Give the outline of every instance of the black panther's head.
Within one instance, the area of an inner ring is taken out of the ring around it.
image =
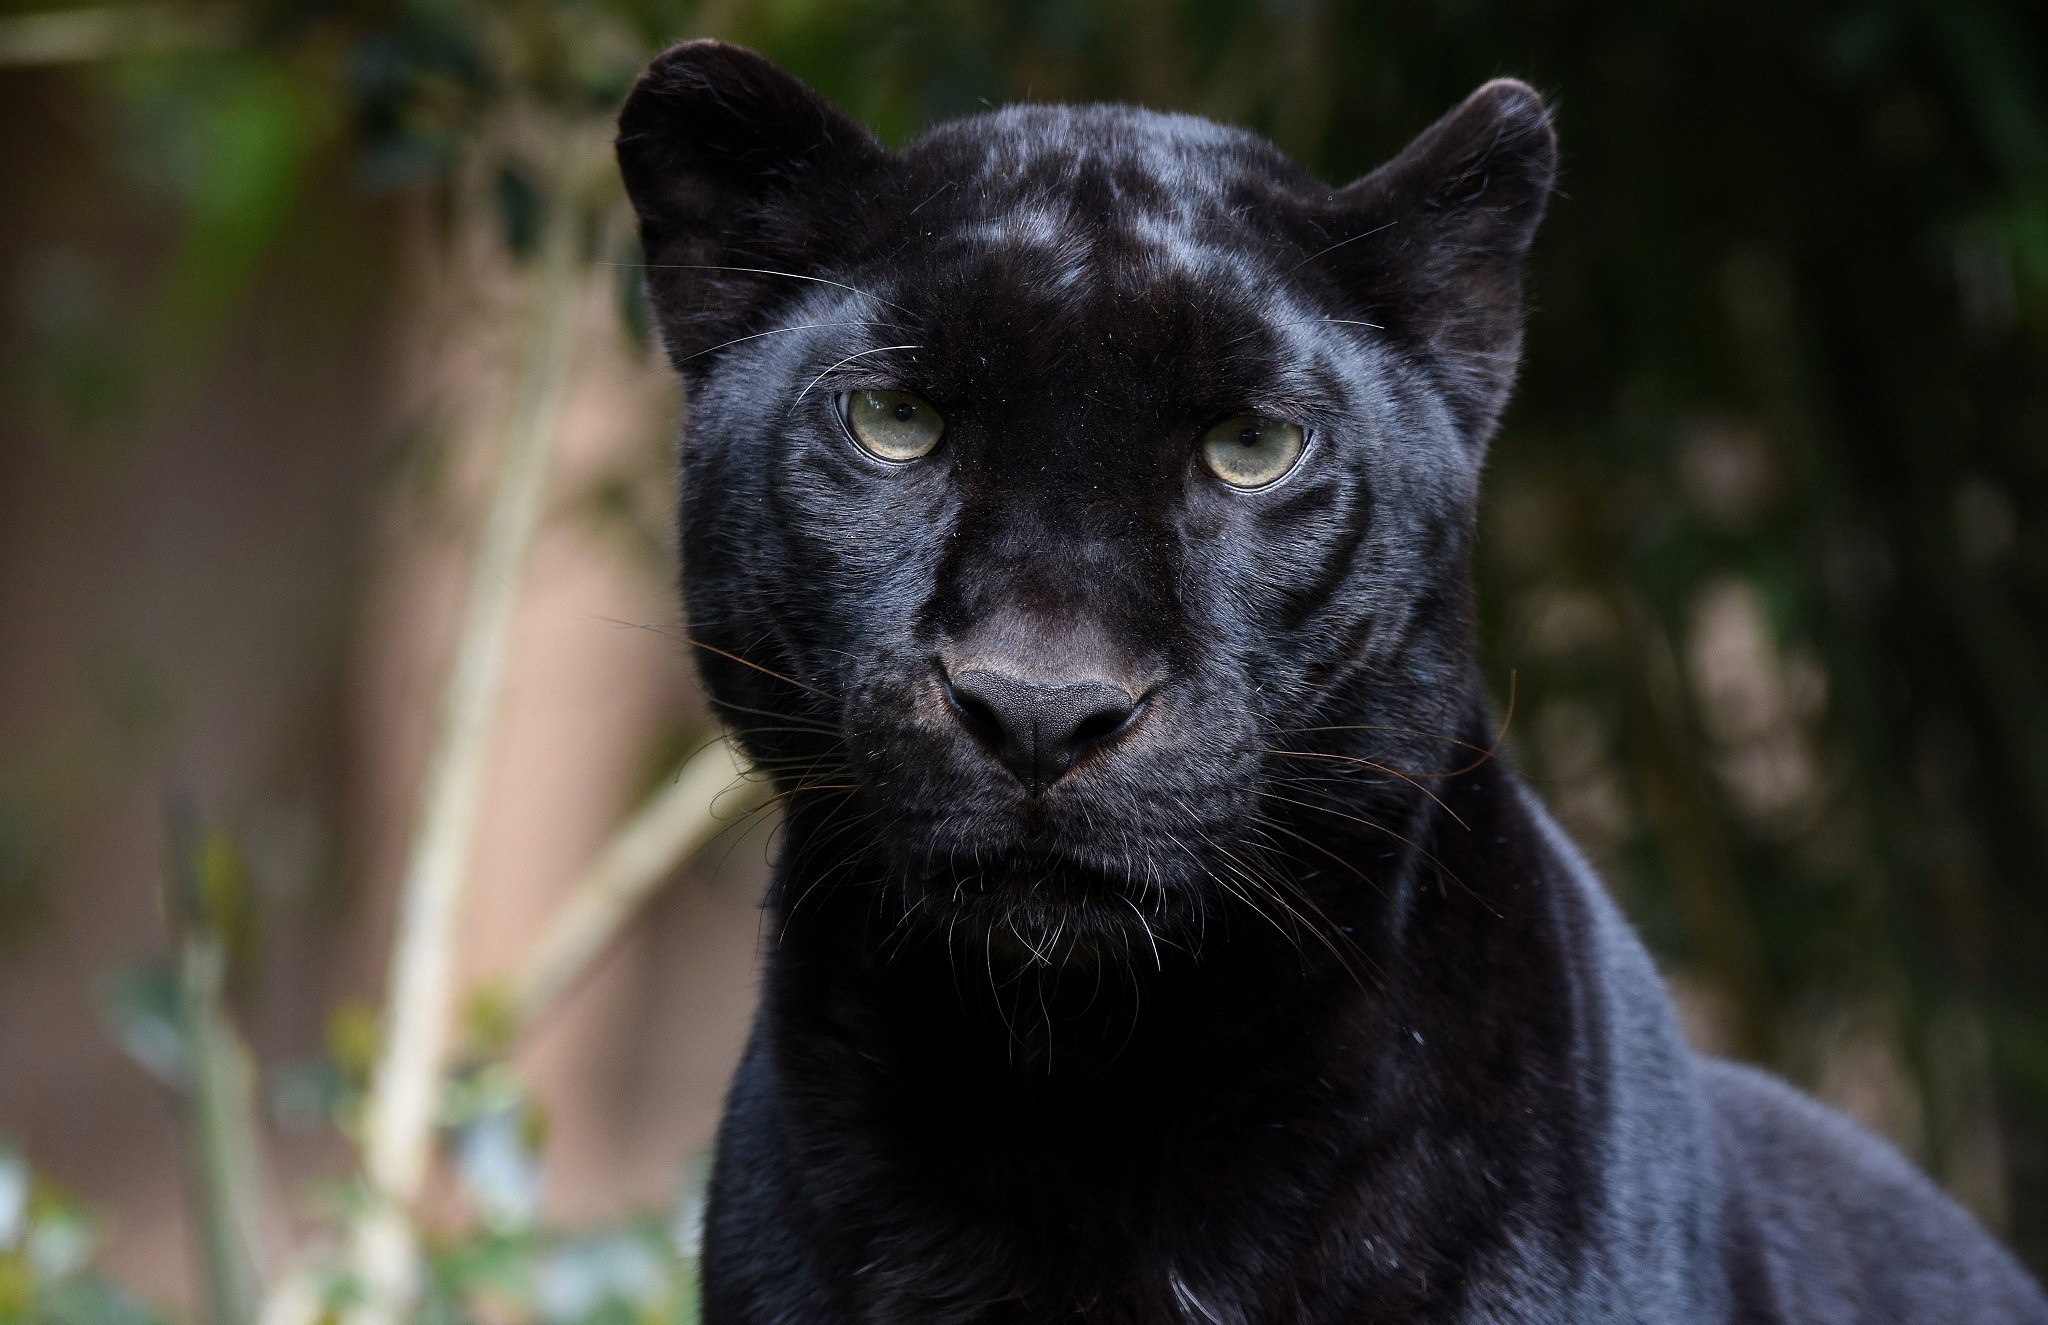
[[[792,77],[748,50],[697,41],[670,50],[644,74],[621,115],[619,157],[643,230],[652,299],[666,347],[691,388],[681,516],[690,626],[713,697],[755,761],[794,794],[802,849],[931,919],[1042,945],[1187,934],[1232,897],[1275,913],[1309,905],[1303,879],[1356,883],[1324,854],[1346,821],[1395,823],[1452,760],[1471,701],[1467,554],[1481,458],[1518,361],[1521,259],[1545,203],[1556,151],[1543,103],[1520,82],[1488,83],[1380,170],[1340,190],[1321,185],[1258,138],[1197,119],[1115,107],[1017,107],[947,124],[893,153]]]

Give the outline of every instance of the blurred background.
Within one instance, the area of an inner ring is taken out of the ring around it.
[[[1488,76],[1520,75],[1554,97],[1565,166],[1534,260],[1527,367],[1491,457],[1479,549],[1486,666],[1515,754],[1651,941],[1698,1045],[1769,1065],[1891,1138],[2043,1273],[2048,1257],[2048,9],[2020,0],[1382,4],[1351,0],[252,0],[0,7],[0,1024],[0,1319],[275,1316],[278,1276],[354,1219],[364,1097],[387,1030],[386,966],[486,510],[523,437],[549,461],[505,629],[453,953],[463,1063],[435,1124],[447,1156],[420,1194],[438,1318],[493,1323],[687,1315],[690,1178],[746,1028],[771,827],[732,808],[721,837],[661,880],[590,972],[525,1029],[491,1010],[620,823],[711,735],[679,642],[668,509],[679,395],[648,339],[631,228],[608,158],[609,119],[640,64],[675,38],[716,35],[769,52],[896,144],[934,121],[1014,100],[1120,100],[1251,126],[1334,182],[1365,172]],[[241,1094],[245,1137],[224,1153],[207,1104]],[[242,1217],[246,1289],[220,1244]]]

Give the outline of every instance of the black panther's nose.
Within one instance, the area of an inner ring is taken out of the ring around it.
[[[964,725],[984,741],[1033,796],[1040,793],[1067,772],[1084,752],[1126,729],[1137,712],[1140,703],[1120,687],[1100,680],[1045,684],[986,669],[973,669],[945,679],[946,696]]]

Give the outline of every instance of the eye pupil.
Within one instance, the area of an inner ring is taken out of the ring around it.
[[[907,422],[913,418],[916,412],[915,406],[907,402],[902,402],[895,407],[894,416],[898,421]]]
[[[1261,436],[1260,430],[1254,426],[1247,426],[1240,431],[1238,439],[1240,445],[1246,448],[1255,448],[1259,444]]]

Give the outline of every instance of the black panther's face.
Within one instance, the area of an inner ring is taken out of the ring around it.
[[[647,228],[653,289],[670,348],[694,385],[684,478],[686,593],[712,691],[757,761],[794,790],[858,876],[938,925],[1009,933],[1029,947],[1189,934],[1223,898],[1270,891],[1260,862],[1337,783],[1394,805],[1447,756],[1466,664],[1465,558],[1479,457],[1513,360],[1513,288],[1468,232],[1456,236],[1475,272],[1456,293],[1374,281],[1373,232],[1402,199],[1373,208],[1313,184],[1257,140],[1195,120],[1111,109],[1018,108],[945,127],[898,157],[833,123],[844,168],[792,186],[743,221],[718,217],[737,189],[771,190],[753,167],[713,172],[704,133],[684,148],[658,134],[683,74],[741,59],[730,47],[691,46],[659,63],[626,113],[621,156]],[[1514,102],[1536,131],[1541,109]]]

